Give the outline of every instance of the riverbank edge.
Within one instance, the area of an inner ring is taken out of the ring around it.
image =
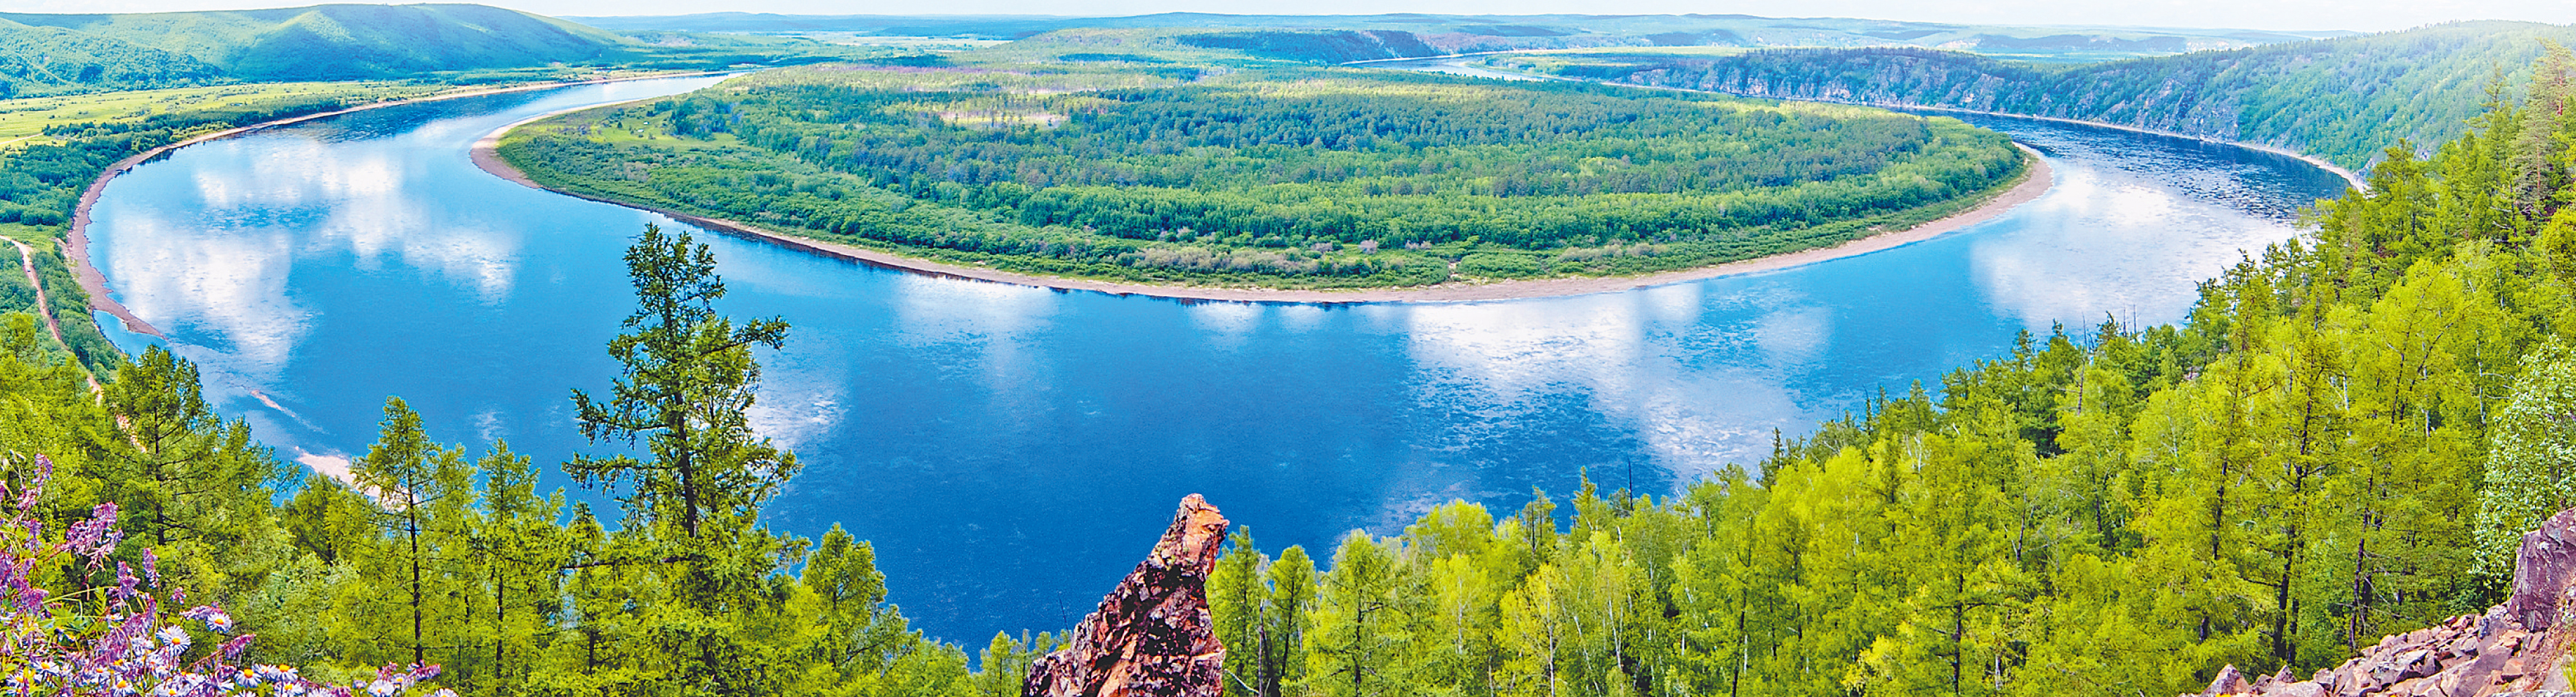
[[[1440,284],[1426,287],[1316,290],[1212,287],[1133,283],[1025,274],[940,262],[772,231],[749,223],[699,216],[660,207],[542,186],[496,154],[500,141],[511,129],[554,116],[608,105],[592,105],[533,117],[504,126],[478,139],[468,152],[475,166],[499,178],[544,191],[660,214],[698,227],[813,254],[929,276],[984,281],[1024,286],[1196,301],[1306,303],[1314,304],[1475,302],[1609,293],[1720,277],[1772,271],[1875,252],[1919,242],[1997,217],[2044,194],[2054,183],[2053,172],[2039,151],[2015,142],[2029,164],[2016,182],[1989,190],[1988,198],[1967,210],[1908,228],[1849,240],[1836,245],[1697,268],[1634,276],[1581,277]]]
[[[610,78],[583,81],[542,83],[441,94],[408,99],[384,101],[333,111],[274,120],[196,136],[140,153],[112,163],[86,187],[77,203],[64,238],[63,252],[76,280],[87,296],[91,310],[107,312],[119,319],[128,331],[166,339],[164,332],[136,316],[113,297],[104,274],[90,263],[88,234],[91,210],[109,182],[144,162],[186,146],[233,137],[265,129],[351,113],[396,106],[517,92],[641,80],[732,74],[744,71],[700,71],[694,72]]]
[[[1780,101],[1800,101],[1861,106],[1885,109],[1918,110],[2017,118],[2096,127],[2233,146],[2297,159],[2341,177],[2356,190],[2369,192],[2367,177],[2322,158],[2278,146],[2144,127],[2090,120],[1944,106],[1926,105],[1890,100],[1841,100],[1760,95],[1670,86],[1575,78],[1537,73],[1508,73],[1482,68],[1474,68],[1502,75],[1522,75],[1541,79],[1688,92]],[[1369,63],[1441,60],[1489,55],[1504,55],[1520,53],[1553,53],[1561,51],[1537,50],[1533,51],[1503,51],[1416,58],[1380,59],[1341,64],[1364,67]]]

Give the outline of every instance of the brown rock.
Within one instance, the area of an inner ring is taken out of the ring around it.
[[[2203,693],[2204,697],[2212,697],[2223,695],[2243,694],[2250,690],[2250,686],[2236,666],[2231,664],[2225,666],[2213,680],[2207,690]]]
[[[1222,693],[1223,645],[1215,638],[1204,585],[1218,555],[1228,523],[1218,510],[1194,493],[1184,498],[1170,527],[1146,558],[1072,631],[1065,647],[1038,660],[1023,687],[1024,697],[1216,697]]]
[[[2525,631],[2537,633],[2548,630],[2554,623],[2561,602],[2567,594],[2569,584],[2576,581],[2576,538],[2576,512],[2576,508],[2558,513],[2536,530],[2525,535],[2518,550],[2512,594],[2505,604],[2505,617],[2520,624]]]

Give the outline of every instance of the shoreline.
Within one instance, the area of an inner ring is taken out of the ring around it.
[[[477,140],[469,150],[470,161],[488,174],[538,190],[659,214],[702,228],[823,256],[922,275],[1026,286],[1195,301],[1309,303],[1314,304],[1475,302],[1609,293],[1698,280],[1771,271],[1866,254],[1920,242],[1991,219],[2039,197],[2054,185],[2053,171],[2039,151],[2015,142],[2031,163],[2019,181],[1968,210],[1908,228],[1849,240],[1837,245],[1689,269],[1634,276],[1558,278],[1433,285],[1429,287],[1313,290],[1179,286],[1033,275],[928,260],[781,233],[738,221],[712,218],[541,186],[497,155],[497,143],[511,129],[552,116],[606,106],[593,105],[537,116],[501,127]]]
[[[1526,76],[1532,78],[1733,96],[1742,98],[1852,105],[1894,110],[1903,109],[1961,113],[2024,119],[2097,127],[2239,147],[2297,159],[2340,177],[2355,189],[2365,192],[2370,190],[2365,176],[2318,157],[2277,146],[2099,121],[1889,101],[1841,100],[1752,94],[1603,80],[1592,80],[1534,73],[1505,73],[1477,68],[1468,68],[1508,76]],[[1381,67],[1366,64],[1403,61],[1422,61],[1521,53],[1551,53],[1565,50],[1537,50],[1502,51],[1402,59],[1381,59],[1344,63],[1339,65],[1362,67]],[[1380,68],[1384,69],[1411,70],[1406,68]]]
[[[275,120],[199,135],[146,151],[112,163],[82,191],[65,234],[63,251],[74,277],[87,296],[92,311],[105,311],[119,319],[129,331],[164,339],[168,338],[161,330],[138,317],[114,298],[103,273],[90,264],[88,230],[91,210],[109,182],[145,162],[182,147],[237,136],[264,129],[379,108],[517,92],[629,81],[727,74],[741,71],[703,71],[687,73],[611,78],[570,82],[542,83],[438,94],[423,97],[377,102],[348,108]]]

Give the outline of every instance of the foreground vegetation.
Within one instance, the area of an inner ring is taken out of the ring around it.
[[[1503,85],[1430,76],[1247,63],[1229,67],[1098,49],[1035,61],[1008,57],[955,66],[823,66],[772,71],[683,96],[559,117],[513,132],[499,153],[537,182],[594,196],[763,225],[792,234],[1022,272],[1145,281],[1304,287],[1414,286],[1463,279],[1632,274],[1687,268],[1827,246],[1955,213],[2019,179],[2027,165],[2002,136],[1956,123],[1873,110],[1562,84]]]
[[[1328,572],[1295,547],[1273,559],[1239,536],[1210,583],[1238,695],[2166,695],[2198,692],[2221,665],[2304,676],[2395,634],[2502,600],[2520,534],[2576,501],[2566,444],[2576,436],[2576,185],[2564,165],[2576,133],[2576,59],[2554,49],[2521,107],[2500,106],[2426,161],[2397,148],[2371,173],[2372,192],[2323,203],[2308,234],[2210,280],[2185,325],[2056,333],[1780,445],[1758,468],[1730,468],[1669,499],[1580,491],[1567,531],[1545,498],[1501,520],[1472,503],[1440,506],[1394,537],[1353,533],[1332,550]]]
[[[890,605],[870,547],[836,528],[815,541],[771,532],[759,523],[758,508],[796,470],[794,456],[749,433],[745,418],[759,374],[751,347],[778,345],[788,327],[775,318],[736,323],[709,309],[725,293],[704,245],[648,228],[627,256],[639,306],[608,350],[627,370],[598,396],[575,392],[581,429],[610,452],[561,464],[583,483],[614,489],[623,509],[609,518],[535,487],[536,464],[496,441],[474,451],[436,442],[401,399],[388,399],[380,438],[342,479],[294,468],[251,439],[245,422],[219,420],[202,396],[195,367],[157,347],[118,365],[105,389],[93,395],[72,362],[43,360],[33,316],[0,317],[0,479],[24,516],[40,524],[48,539],[9,537],[0,584],[52,590],[53,597],[143,602],[132,583],[139,573],[223,622],[171,622],[163,666],[286,665],[321,683],[414,686],[419,675],[437,675],[436,687],[480,695],[1006,695],[1033,652],[999,637],[984,658],[989,685],[967,670],[963,651],[925,639]],[[101,609],[78,601],[37,615],[0,607],[0,628],[70,647],[123,645]],[[61,688],[86,675],[54,672],[40,655],[0,651],[0,672]],[[188,686],[175,672],[138,677],[140,688]],[[75,550],[89,559],[48,560],[50,548]],[[143,609],[135,621],[160,624],[167,615]],[[101,537],[103,519],[130,544]]]

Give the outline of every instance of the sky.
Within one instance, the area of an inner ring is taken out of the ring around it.
[[[1461,14],[1611,14],[1734,13],[1776,17],[1845,17],[1972,24],[2059,25],[2070,24],[2306,30],[2388,31],[2455,19],[2508,19],[2576,24],[2576,0],[1297,0],[945,0],[930,4],[908,0],[480,0],[486,3],[547,15],[600,16],[683,14],[716,11],[774,12],[788,14],[1027,14],[1110,16],[1186,11],[1250,14],[1368,14],[1398,12]],[[298,6],[324,0],[0,0],[0,12],[141,12]]]

